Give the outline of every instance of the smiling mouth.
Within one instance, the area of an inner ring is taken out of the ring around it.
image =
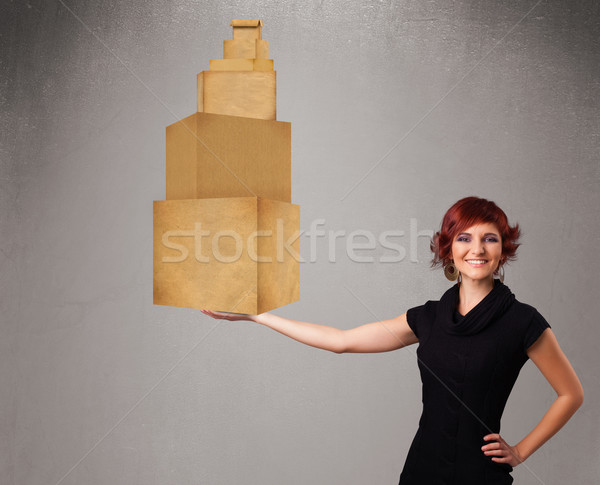
[[[489,261],[488,260],[480,259],[472,259],[470,260],[466,260],[469,264],[477,266],[480,266],[485,264]]]

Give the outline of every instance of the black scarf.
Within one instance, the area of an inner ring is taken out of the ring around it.
[[[440,322],[448,333],[459,335],[471,335],[479,332],[506,312],[506,311],[515,300],[515,296],[507,286],[495,278],[493,289],[473,308],[463,317],[456,319],[459,321],[454,322],[454,316],[458,306],[459,300],[459,285],[456,284],[445,292],[440,299],[439,310],[437,317]]]

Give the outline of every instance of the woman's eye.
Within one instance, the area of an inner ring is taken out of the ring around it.
[[[470,240],[468,237],[464,236],[458,236],[456,240],[460,242],[469,242]],[[498,242],[498,239],[495,237],[488,237],[483,240],[486,242],[494,242],[492,243]]]

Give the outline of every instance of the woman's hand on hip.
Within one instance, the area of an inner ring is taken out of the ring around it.
[[[510,446],[498,433],[486,435],[483,439],[487,441],[494,440],[495,442],[484,445],[482,449],[485,455],[492,458],[490,459],[497,463],[505,463],[513,467],[514,467],[523,462],[524,460],[521,456],[516,446]]]

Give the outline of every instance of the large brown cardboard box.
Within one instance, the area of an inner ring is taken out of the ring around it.
[[[174,199],[257,196],[291,203],[291,124],[286,122],[204,113],[196,113],[166,127],[166,199]]]
[[[300,206],[290,203],[258,197],[237,197],[154,201],[154,235],[153,239],[154,269],[154,304],[240,313],[259,314],[299,300],[299,264]]]

